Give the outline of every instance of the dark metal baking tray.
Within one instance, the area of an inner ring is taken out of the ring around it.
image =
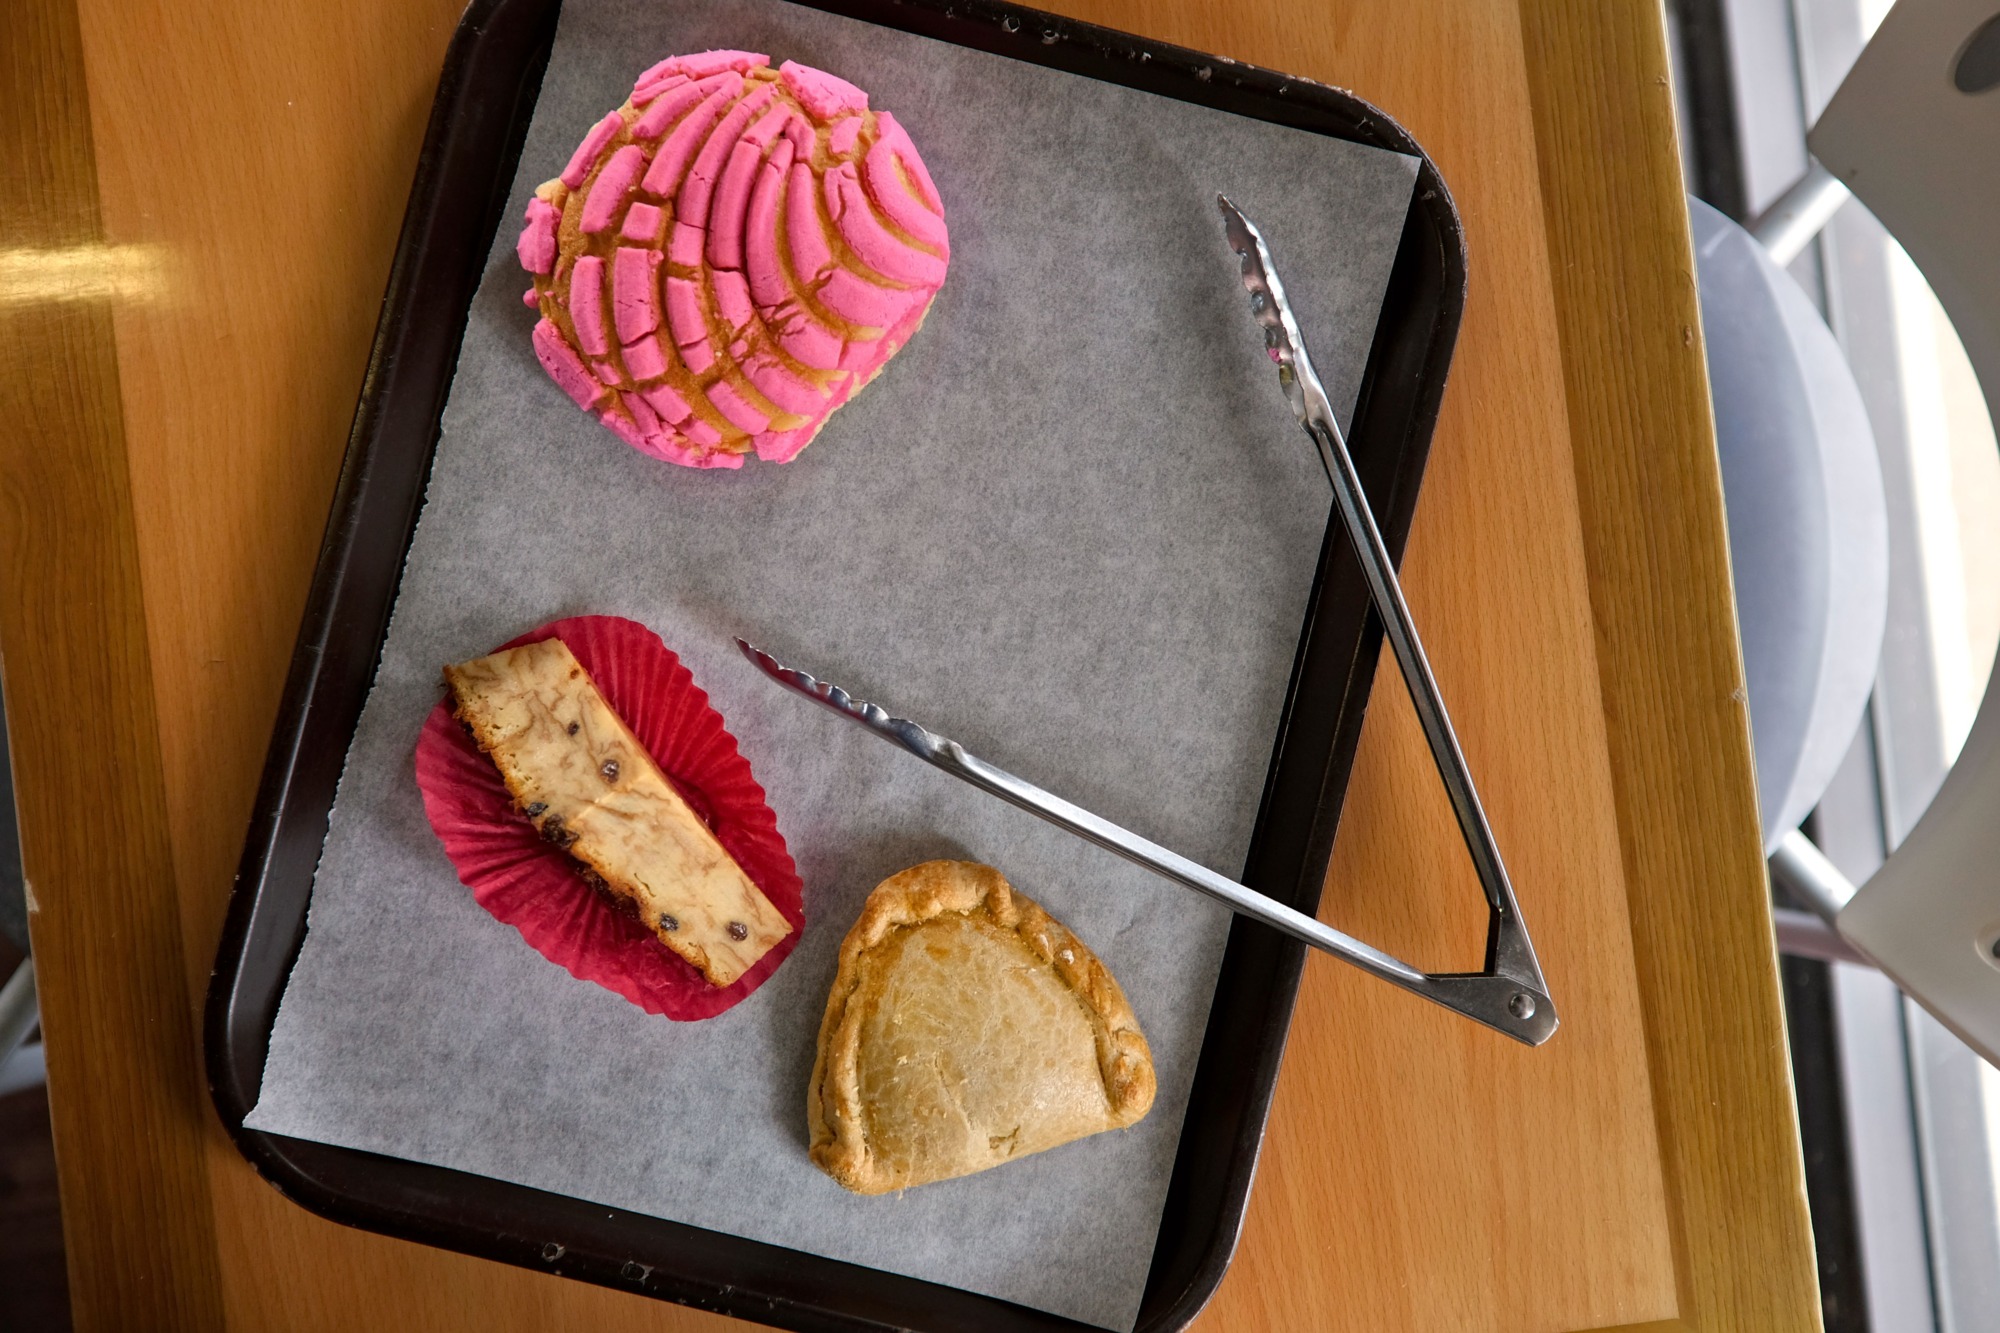
[[[554,36],[561,0],[475,0],[461,21],[442,73],[345,460],[237,876],[208,996],[205,1041],[212,1098],[241,1152],[286,1196],[321,1215],[358,1227],[791,1329],[1057,1330],[1087,1326],[1015,1303],[448,1169],[246,1129],[286,979],[301,947],[311,888],[345,754],[370,686],[416,521],[467,314],[504,205]],[[1137,1329],[1181,1329],[1215,1292],[1239,1235],[1306,953],[1304,946],[1239,916],[1228,937]],[[1345,536],[1329,523],[1242,881],[1308,912],[1317,904],[1375,666],[1381,630]],[[992,0],[804,0],[816,8],[1099,80],[1421,157],[1421,149],[1394,121],[1350,93]],[[1423,158],[1353,418],[1352,452],[1392,551],[1401,555],[1463,307],[1465,266],[1460,222],[1433,164]]]

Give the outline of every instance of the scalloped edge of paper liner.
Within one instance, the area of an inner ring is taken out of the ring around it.
[[[769,803],[723,720],[680,660],[653,631],[635,621],[613,616],[578,616],[553,621],[500,645],[495,652],[552,637],[561,638],[665,774],[739,865],[791,925],[793,930],[730,986],[718,988],[659,941],[630,913],[584,882],[571,858],[546,843],[514,805],[498,771],[453,716],[450,698],[441,701],[424,723],[415,749],[416,776],[427,816],[462,882],[486,911],[518,932],[535,951],[577,977],[607,988],[647,1011],[678,1021],[696,1021],[725,1012],[760,987],[794,950],[804,931],[803,887]]]

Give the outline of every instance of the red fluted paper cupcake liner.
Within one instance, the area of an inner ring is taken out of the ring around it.
[[[764,794],[720,716],[674,653],[647,627],[615,616],[584,616],[555,621],[501,645],[496,651],[554,637],[562,639],[610,704],[733,858],[794,929],[733,984],[718,989],[632,917],[585,883],[571,858],[547,844],[515,806],[497,770],[453,717],[450,699],[441,702],[425,722],[416,749],[416,776],[429,820],[463,882],[489,914],[518,930],[530,946],[580,979],[600,984],[654,1014],[686,1022],[721,1014],[756,990],[794,949],[804,928],[803,887]]]

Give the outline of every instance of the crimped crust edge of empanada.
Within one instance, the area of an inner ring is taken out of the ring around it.
[[[1124,1128],[1145,1117],[1158,1088],[1150,1050],[1131,1007],[1110,971],[1068,928],[1010,885],[996,868],[973,862],[936,859],[899,872],[876,886],[841,945],[838,967],[822,1021],[807,1100],[811,1160],[836,1181],[857,1194],[881,1194],[999,1164],[984,1163],[942,1176],[908,1179],[887,1168],[870,1149],[861,1099],[859,1067],[861,1021],[869,998],[863,987],[880,988],[869,967],[870,956],[897,933],[951,914],[979,914],[996,927],[1013,932],[1078,998],[1092,1022],[1108,1112],[1105,1129]]]

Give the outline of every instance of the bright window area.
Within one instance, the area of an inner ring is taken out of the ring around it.
[[[1891,289],[1897,374],[1905,389],[1905,421],[1922,564],[1943,751],[1947,763],[1957,757],[1986,689],[2000,637],[2000,454],[1984,398],[1963,347],[1929,285],[1899,245],[1885,237],[1883,251]]]

